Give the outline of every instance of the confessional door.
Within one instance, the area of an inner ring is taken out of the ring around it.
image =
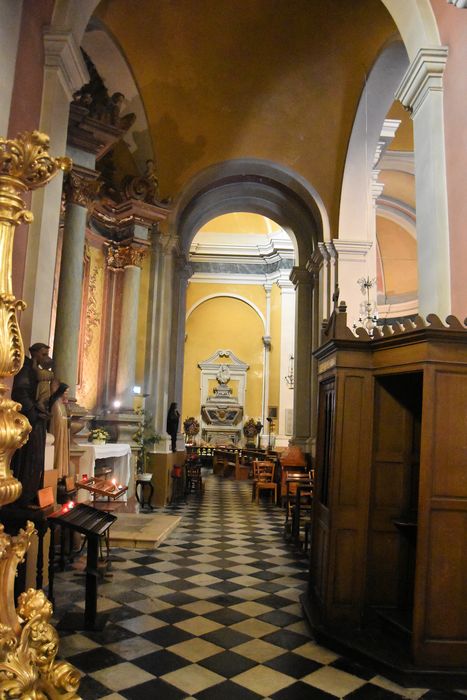
[[[387,622],[410,634],[412,627],[418,510],[421,421],[423,381],[423,372],[409,372],[393,375],[375,377],[374,398],[373,445],[368,540],[366,614],[370,619],[376,614]]]

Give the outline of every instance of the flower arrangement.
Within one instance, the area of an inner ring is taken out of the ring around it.
[[[192,416],[185,419],[183,423],[184,430],[185,434],[191,438],[197,435],[200,429],[200,425],[198,421]]]
[[[103,428],[99,427],[94,429],[93,429],[90,434],[91,441],[96,442],[100,442],[105,443],[110,437],[109,433]]]
[[[137,446],[137,461],[136,468],[137,474],[145,473],[146,462],[148,453],[153,446],[161,441],[161,436],[155,432],[152,422],[152,417],[150,414],[146,414],[145,410],[141,408],[135,412],[140,416],[140,422],[138,428],[132,437]]]

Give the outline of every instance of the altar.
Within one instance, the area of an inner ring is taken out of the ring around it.
[[[129,487],[131,468],[131,448],[129,444],[121,443],[107,443],[103,444],[83,443],[78,443],[79,448],[84,451],[79,462],[79,472],[76,476],[80,481],[83,475],[87,475],[89,478],[94,476],[95,469],[97,460],[105,460],[112,467],[113,471],[111,478],[115,478],[118,484]],[[126,500],[126,493],[122,499]]]

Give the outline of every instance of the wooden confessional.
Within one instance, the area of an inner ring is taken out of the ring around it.
[[[454,317],[447,318],[447,327],[433,314],[424,322],[419,318],[376,331],[373,339],[361,328],[357,337],[347,328],[344,303],[335,311],[323,333],[323,343],[315,354],[318,361],[319,399],[315,489],[309,589],[301,601],[318,638],[360,651],[365,657],[383,661],[383,668],[404,668],[398,679],[403,683],[405,670],[444,669],[467,674],[467,329]]]

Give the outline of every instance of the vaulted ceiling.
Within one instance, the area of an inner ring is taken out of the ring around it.
[[[273,161],[305,178],[319,193],[328,212],[332,231],[336,231],[341,183],[347,146],[357,106],[365,80],[378,54],[387,42],[398,36],[395,25],[380,0],[207,0],[138,0],[137,4],[122,0],[103,0],[97,8],[97,18],[119,45],[131,69],[142,99],[157,162],[162,197],[176,197],[194,175],[212,164],[231,159],[256,158]]]

